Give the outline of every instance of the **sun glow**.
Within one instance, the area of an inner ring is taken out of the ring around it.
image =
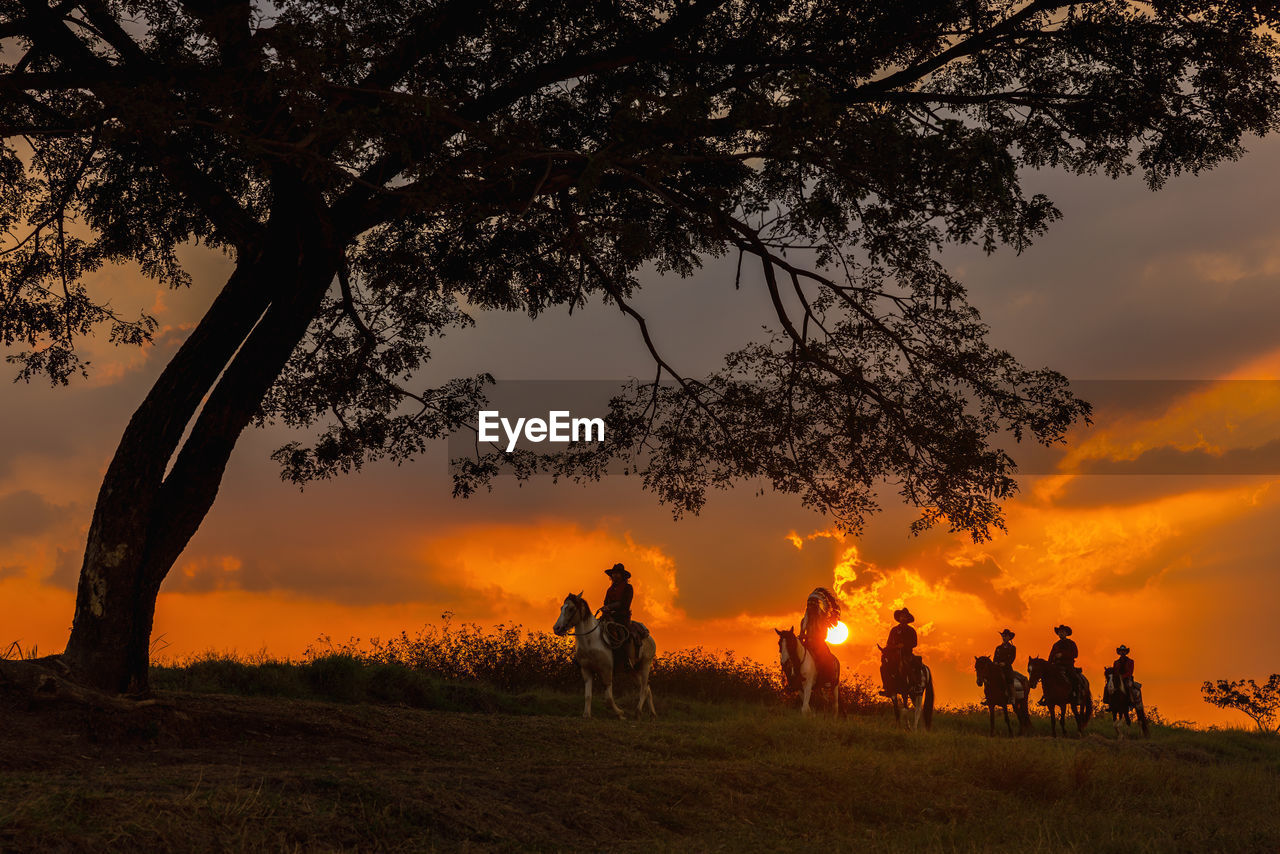
[[[837,645],[844,643],[847,640],[849,633],[847,625],[843,622],[837,622],[836,625],[830,628],[826,637],[827,643]]]

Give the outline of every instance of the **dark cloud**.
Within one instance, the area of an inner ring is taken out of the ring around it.
[[[1193,492],[1222,490],[1246,484],[1262,484],[1268,478],[1248,475],[1231,476],[1223,475],[1086,475],[1072,477],[1051,499],[1052,506],[1067,509],[1108,506],[1117,507],[1148,503]]]
[[[55,555],[54,569],[47,580],[52,585],[66,589],[75,590],[78,584],[79,574],[83,564],[83,550],[75,550],[57,547]]]
[[[993,615],[1020,621],[1026,617],[1028,608],[1020,592],[993,557],[985,554],[973,560],[954,557],[944,559],[942,555],[925,556],[911,567],[925,580],[934,586],[972,595],[979,599]]]
[[[39,535],[47,531],[65,518],[67,508],[60,507],[49,502],[36,493],[28,490],[19,490],[0,497],[0,545],[8,544],[19,537]]]
[[[1280,475],[1280,439],[1275,439],[1258,446],[1229,449],[1220,454],[1211,453],[1202,449],[1185,450],[1169,445],[1153,448],[1130,460],[1094,459],[1082,465],[1081,474],[1165,475]]]

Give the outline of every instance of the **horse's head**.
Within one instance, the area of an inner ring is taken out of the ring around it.
[[[985,675],[992,663],[991,657],[985,656],[975,656],[975,662],[976,684],[981,687],[984,681]]]
[[[1104,668],[1105,686],[1105,690],[1104,695],[1121,696],[1127,693],[1123,680],[1121,680],[1115,670],[1114,666],[1108,666]]]
[[[1036,656],[1028,659],[1028,666],[1029,688],[1035,688],[1041,679],[1048,662]]]
[[[559,616],[553,628],[553,632],[558,636],[563,636],[586,619],[591,613],[590,609],[581,592],[577,595],[570,593],[565,598]]]
[[[794,631],[794,626],[786,630],[775,629],[775,632],[778,636],[779,652],[781,657],[784,659],[792,655],[792,651],[795,645],[798,641]]]
[[[779,639],[779,662],[787,687],[793,687],[799,671],[799,644],[793,626],[786,630],[774,629]]]

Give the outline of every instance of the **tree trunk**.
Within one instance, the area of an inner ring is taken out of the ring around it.
[[[91,523],[78,588],[73,628],[63,658],[77,681],[107,691],[135,694],[147,691],[150,642],[156,599],[164,578],[211,508],[233,447],[307,329],[335,275],[339,254],[321,216],[324,207],[318,196],[305,195],[290,205],[277,202],[264,249],[241,261],[212,307],[170,362],[132,418],[103,479]],[[185,442],[181,436],[199,411]]]

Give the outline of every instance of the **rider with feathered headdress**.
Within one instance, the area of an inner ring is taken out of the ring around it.
[[[818,587],[810,595],[806,603],[806,609],[798,639],[814,657],[821,672],[831,671],[835,658],[826,641],[828,631],[837,625],[840,615],[840,605],[835,595],[825,587]]]

